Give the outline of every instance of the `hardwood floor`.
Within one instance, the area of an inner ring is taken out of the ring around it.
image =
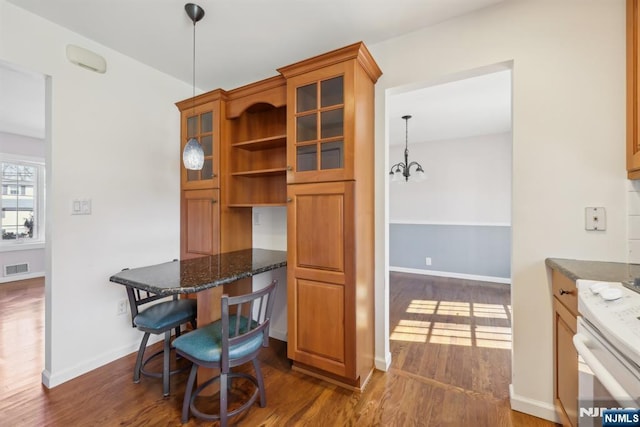
[[[292,371],[286,356],[286,344],[275,340],[260,354],[267,391],[267,408],[261,408],[256,404],[242,418],[233,420],[243,426],[506,426],[553,426],[553,423],[510,410],[508,396],[510,377],[510,327],[509,290],[507,286],[397,273],[392,273],[390,299],[390,317],[392,364],[388,373],[376,371],[363,393],[355,393]],[[42,280],[0,286],[0,426],[180,426],[180,412],[186,373],[172,377],[172,396],[163,400],[160,380],[144,377],[138,385],[132,382],[133,354],[49,390],[40,384],[43,365],[44,306]],[[191,418],[185,426],[212,425]]]

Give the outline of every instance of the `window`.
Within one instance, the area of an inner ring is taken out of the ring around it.
[[[0,162],[0,181],[2,188],[2,195],[0,201],[2,236],[1,244],[22,243],[28,241],[42,241],[44,237],[44,164],[39,162],[8,159],[2,158]]]

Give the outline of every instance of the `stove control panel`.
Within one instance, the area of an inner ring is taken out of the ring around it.
[[[578,310],[581,316],[599,330],[603,336],[638,365],[640,365],[640,295],[617,282],[606,282],[586,280],[578,280],[576,284],[578,289]]]

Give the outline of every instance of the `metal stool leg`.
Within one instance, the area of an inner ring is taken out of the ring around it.
[[[163,394],[165,397],[169,396],[170,390],[170,354],[171,350],[170,346],[171,334],[171,329],[165,332],[164,344],[163,365],[163,372],[162,376],[163,380]]]
[[[134,370],[133,383],[139,383],[142,364],[145,351],[150,335],[150,333],[146,332],[148,333],[144,333],[139,349]]]

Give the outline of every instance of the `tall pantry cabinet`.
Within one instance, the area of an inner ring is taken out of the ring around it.
[[[287,82],[287,131],[288,335],[288,357],[293,360],[295,369],[358,389],[364,386],[374,368],[374,93],[374,84],[382,73],[363,43],[355,44],[279,69]]]

